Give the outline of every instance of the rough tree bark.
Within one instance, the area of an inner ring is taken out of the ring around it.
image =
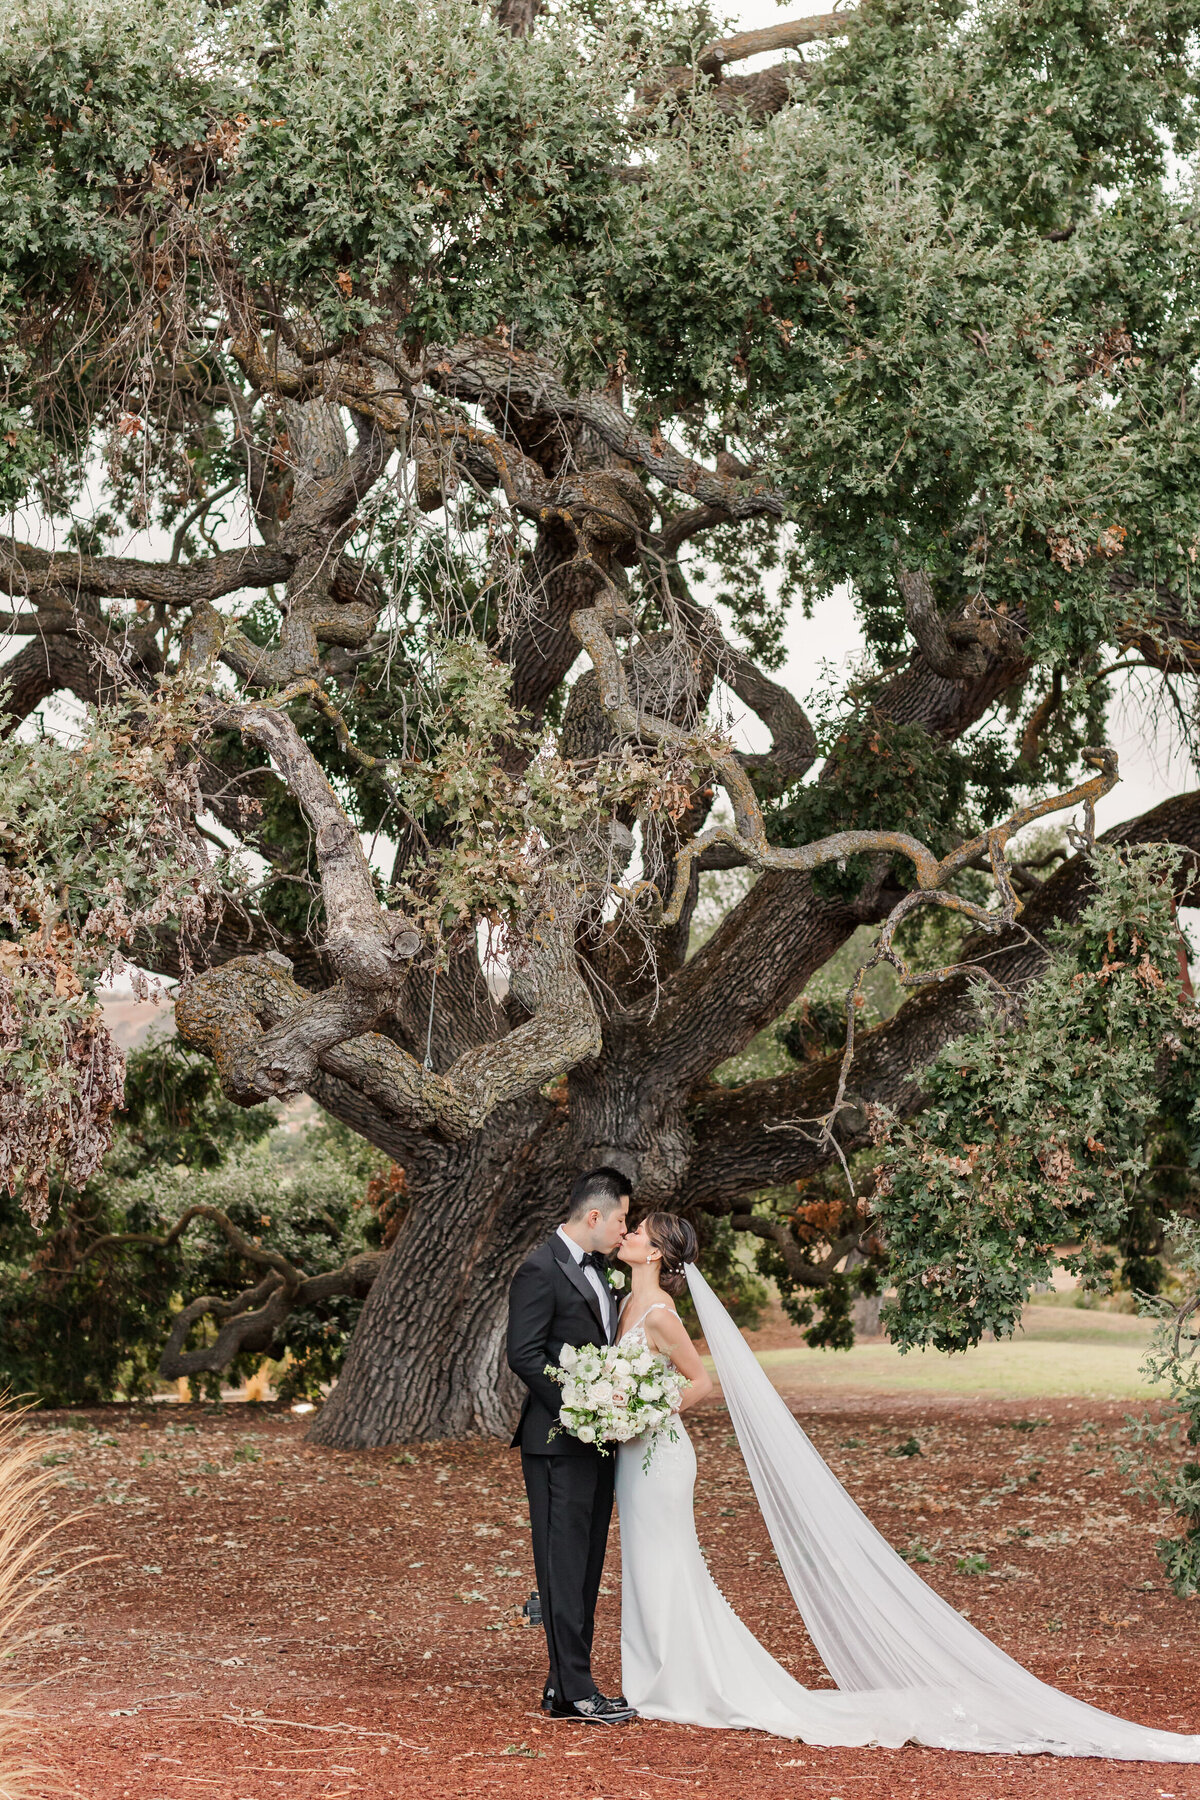
[[[519,1386],[507,1371],[503,1355],[508,1281],[519,1260],[550,1231],[562,1215],[564,1119],[561,1110],[545,1103],[534,1120],[529,1109],[504,1109],[488,1130],[451,1152],[420,1181],[409,1212],[363,1310],[339,1381],[310,1431],[314,1441],[341,1448],[360,1448],[409,1439],[440,1439],[509,1431],[520,1401]]]

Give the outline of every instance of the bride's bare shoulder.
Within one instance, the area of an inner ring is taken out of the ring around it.
[[[644,1317],[643,1324],[649,1336],[660,1334],[677,1343],[680,1335],[687,1336],[686,1328],[675,1307],[669,1302],[661,1302],[652,1307]]]

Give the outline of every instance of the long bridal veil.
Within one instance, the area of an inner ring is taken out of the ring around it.
[[[839,1690],[878,1695],[881,1711],[905,1717],[914,1741],[944,1748],[1014,1754],[1044,1753],[1164,1762],[1200,1762],[1200,1737],[1150,1729],[1115,1717],[1042,1683],[984,1636],[930,1588],[884,1540],[839,1483],[773,1387],[731,1317],[696,1267],[686,1266],[688,1284],[775,1552],[813,1643]]]

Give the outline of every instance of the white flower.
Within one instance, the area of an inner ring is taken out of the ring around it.
[[[563,1429],[585,1444],[626,1443],[645,1434],[650,1438],[670,1419],[686,1381],[662,1355],[641,1348],[635,1354],[617,1345],[563,1346],[560,1365],[546,1367],[563,1389],[559,1418]]]
[[[619,1292],[623,1290],[626,1284],[626,1278],[623,1271],[611,1268],[608,1272],[608,1280],[611,1288]]]

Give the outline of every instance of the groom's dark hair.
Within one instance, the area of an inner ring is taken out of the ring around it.
[[[606,1215],[612,1212],[623,1199],[631,1195],[631,1183],[620,1171],[610,1166],[604,1166],[577,1177],[572,1186],[567,1222],[581,1218],[589,1211],[595,1209]]]

